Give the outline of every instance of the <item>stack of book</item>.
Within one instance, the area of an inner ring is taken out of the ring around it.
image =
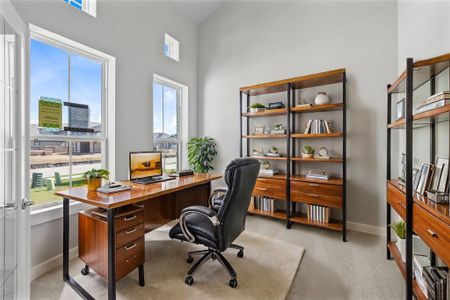
[[[450,281],[448,269],[447,267],[436,267],[426,266],[422,268],[421,277],[417,276],[416,271],[415,273],[416,281],[424,293],[427,299],[438,300],[447,300],[450,290],[449,281]]]
[[[323,223],[327,223],[329,222],[330,214],[330,209],[331,208],[322,206],[316,205],[307,205],[307,210],[308,208],[307,215],[307,219],[311,221],[321,222]]]
[[[280,172],[278,171],[280,170],[274,169],[260,169],[259,174],[260,175],[268,176],[272,176]]]
[[[437,108],[442,107],[448,104],[450,104],[450,93],[449,91],[445,91],[431,96],[426,100],[422,102],[418,105],[416,109],[416,113],[419,113],[431,110]]]
[[[275,209],[274,208],[274,201],[276,200],[268,197],[260,196],[258,197],[254,197],[253,205],[252,209],[257,209],[264,212],[273,213]]]
[[[330,179],[331,176],[330,173],[324,171],[310,170],[305,176],[306,178],[315,179],[327,180]]]
[[[414,255],[413,261],[414,275],[415,278],[418,285],[427,299],[428,299],[428,296],[427,289],[423,276],[423,272],[424,268],[430,266],[430,261],[427,256],[419,255]]]
[[[326,120],[314,119],[316,120],[309,120],[305,129],[304,134],[317,134],[328,133],[332,133],[333,129],[331,123]]]

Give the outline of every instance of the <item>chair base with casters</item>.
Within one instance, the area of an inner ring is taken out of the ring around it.
[[[221,254],[221,252],[215,249],[210,248],[206,250],[192,251],[187,253],[187,263],[191,263],[194,261],[193,256],[196,255],[203,255],[189,270],[185,279],[185,283],[191,286],[194,282],[193,276],[195,272],[197,272],[203,264],[210,260],[218,260],[221,265],[226,269],[231,278],[229,281],[229,286],[235,288],[236,288],[238,283],[237,279],[237,275],[233,268],[226,258]],[[228,247],[231,248],[237,249],[240,251],[236,255],[241,258],[244,256],[244,248],[241,246],[232,244]]]

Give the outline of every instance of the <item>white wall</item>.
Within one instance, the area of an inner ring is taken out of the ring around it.
[[[189,136],[195,136],[197,129],[197,94],[197,27],[175,9],[170,2],[158,1],[97,1],[97,17],[95,18],[68,5],[61,0],[43,1],[31,1],[13,0],[13,5],[25,22],[33,24],[113,56],[116,57],[116,178],[121,179],[127,178],[128,151],[152,149],[152,117],[152,82],[154,73],[176,81],[189,87]],[[61,253],[62,249],[62,241],[61,220],[56,220],[51,222],[33,226],[31,234],[32,264],[34,266]],[[179,40],[180,44],[180,63],[175,62],[163,56],[164,32]],[[76,226],[73,225],[71,248],[76,246]]]
[[[201,134],[217,139],[219,155],[216,164],[218,170],[223,170],[228,162],[239,156],[239,87],[248,85],[343,67],[347,68],[348,84],[348,220],[383,227],[385,220],[385,158],[386,84],[392,80],[397,70],[397,4],[393,1],[305,1],[289,2],[269,1],[259,2],[250,1],[246,2],[226,2],[199,26],[199,44],[199,128]]]

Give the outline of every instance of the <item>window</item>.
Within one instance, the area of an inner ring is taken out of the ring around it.
[[[179,42],[168,34],[165,34],[165,39],[163,48],[163,52],[165,56],[171,58],[176,61],[178,62],[179,60]]]
[[[64,1],[77,9],[81,11],[83,11],[95,17],[96,17],[96,0],[64,0]]]
[[[167,83],[161,80],[154,80],[153,87],[153,130],[154,150],[161,151],[163,152],[163,168],[165,173],[174,172],[180,168],[181,155],[180,138],[180,99],[181,89],[178,87]]]
[[[55,191],[68,189],[85,184],[81,178],[83,173],[92,168],[109,168],[107,147],[108,127],[105,82],[105,63],[101,58],[90,56],[84,51],[67,47],[67,43],[59,44],[51,39],[46,39],[36,35],[32,35],[30,55],[30,197],[36,204],[33,208],[40,209],[61,199],[54,195]]]

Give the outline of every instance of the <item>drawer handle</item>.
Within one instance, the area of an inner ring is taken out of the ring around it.
[[[126,263],[129,263],[131,261],[128,259],[126,259]],[[137,256],[135,255],[132,257],[137,258]]]
[[[137,246],[136,243],[131,244],[124,247],[127,251],[132,249],[136,247]]]
[[[135,228],[131,229],[125,231],[125,234],[129,234],[133,233],[137,231],[137,230],[136,226]]]
[[[309,196],[318,198],[319,196],[320,195],[314,194],[308,194]]]
[[[258,178],[258,181],[266,182],[268,180],[266,179]]]
[[[310,183],[307,185],[315,187],[319,187],[321,185],[317,184]]]
[[[130,221],[135,219],[138,217],[135,215],[132,216],[123,218],[125,219],[123,220],[127,222],[128,221]]]
[[[263,191],[267,191],[267,188],[256,188],[259,190]]]
[[[437,234],[430,229],[427,229],[427,233],[428,233],[433,237],[437,237]]]

